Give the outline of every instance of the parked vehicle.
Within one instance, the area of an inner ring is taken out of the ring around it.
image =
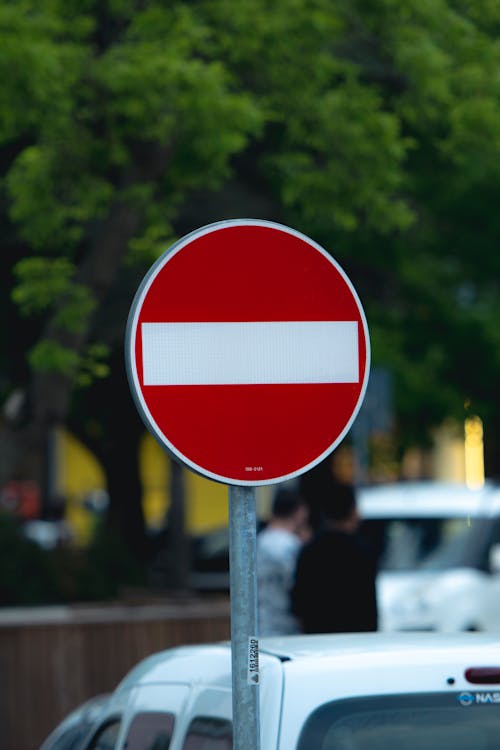
[[[433,482],[406,482],[368,487],[358,490],[359,510],[364,521],[362,530],[375,546],[379,557],[379,571],[377,584],[381,630],[429,630],[452,631],[471,630],[500,631],[500,487],[489,483],[479,490],[471,490],[462,485]]]
[[[326,636],[296,636],[262,640],[260,654],[260,729],[262,750],[384,750],[391,747],[409,750],[489,750],[497,747],[500,734],[500,640],[488,634],[394,634],[374,633]],[[84,740],[65,745],[57,732],[44,743],[41,750],[196,750],[228,750],[232,749],[231,652],[228,644],[179,647],[153,655],[137,665],[101,706]]]
[[[110,699],[109,695],[104,694],[96,696],[75,709],[59,724],[43,744],[39,750],[74,750],[78,750],[82,747],[85,740],[95,724],[99,719]]]

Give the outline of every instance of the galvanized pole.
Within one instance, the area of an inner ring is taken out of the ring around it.
[[[230,572],[230,596],[233,710],[233,750],[260,750],[259,694],[259,661],[257,623],[256,543],[256,512],[255,489],[251,487],[230,486],[229,491]]]

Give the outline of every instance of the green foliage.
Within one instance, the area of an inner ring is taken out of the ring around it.
[[[2,82],[0,93],[0,110],[2,114],[0,129],[0,142],[8,142],[18,138],[21,134],[38,132],[51,137],[64,125],[70,115],[85,59],[85,54],[82,42],[90,28],[90,20],[79,14],[72,18],[70,24],[58,11],[57,4],[46,0],[36,3],[25,0],[20,0],[3,4],[0,9],[0,37],[2,41],[2,53],[0,57],[0,75]]]
[[[84,354],[79,363],[79,369],[77,379],[78,385],[82,387],[88,386],[95,380],[106,378],[110,373],[110,368],[107,361],[110,355],[110,351],[108,346],[100,343],[95,343],[88,346]]]
[[[60,332],[68,334],[81,334],[86,330],[88,317],[95,308],[95,303],[88,289],[74,281],[75,270],[74,263],[63,257],[50,259],[33,256],[19,261],[14,269],[19,284],[13,289],[12,296],[22,314],[28,316],[53,311],[53,323]],[[93,375],[103,377],[108,374],[108,369],[102,360],[107,354],[107,348],[96,344],[88,349],[84,359],[81,352],[77,351],[68,345],[47,337],[41,337],[29,353],[28,357],[30,366],[37,371],[62,373],[73,378],[77,372],[83,384]]]
[[[90,385],[93,380],[108,377],[110,370],[106,360],[109,356],[109,348],[105,345],[97,343],[89,345],[81,354],[66,346],[62,345],[51,339],[41,338],[28,354],[30,366],[39,372],[58,373],[75,379],[79,386],[84,387]]]
[[[63,304],[59,306],[53,318],[54,322],[60,329],[74,333],[78,333],[85,329],[85,324],[88,317],[95,307],[95,301],[91,296],[88,289],[82,285],[73,283],[68,296],[65,300]]]
[[[112,193],[112,186],[100,176],[85,173],[92,168],[87,161],[94,156],[83,152],[86,134],[74,133],[65,135],[69,140],[63,144],[58,143],[29,147],[22,151],[12,166],[5,183],[11,199],[11,215],[13,220],[19,223],[21,237],[31,244],[34,249],[52,252],[71,252],[83,238],[84,227],[87,222],[103,216],[109,204]]]
[[[85,320],[94,308],[95,304],[91,297],[88,289],[81,285],[74,282],[75,266],[66,258],[47,259],[34,256],[22,260],[16,265],[14,270],[19,282],[12,292],[13,298],[22,313],[26,315],[43,312],[52,307],[58,307],[54,320],[61,329],[71,332],[81,331]]]
[[[29,362],[32,368],[44,372],[60,373],[69,376],[74,376],[80,362],[80,358],[78,354],[72,350],[59,344],[55,340],[41,338],[29,354]]]
[[[376,92],[354,80],[345,82],[312,103],[300,120],[296,118],[291,121],[289,149],[269,159],[269,163],[279,172],[284,203],[302,216],[309,224],[321,228],[334,225],[343,230],[354,231],[362,221],[371,227],[384,232],[408,227],[412,220],[412,212],[403,199],[393,199],[402,188],[403,176],[401,165],[412,140],[400,138],[400,126],[397,118],[383,110],[382,101]],[[326,204],[330,206],[329,212],[325,211]]]
[[[405,430],[416,434],[451,412],[461,412],[465,395],[500,423],[500,406],[495,384],[500,374],[498,320],[500,257],[496,249],[500,223],[496,204],[500,179],[500,11],[493,0],[274,0],[204,0],[140,3],[135,0],[66,0],[12,0],[0,8],[1,144],[4,155],[3,195],[11,231],[28,256],[17,264],[14,300],[23,314],[50,319],[51,330],[75,335],[71,344],[39,338],[30,356],[31,367],[63,372],[82,385],[107,372],[103,355],[89,348],[100,341],[100,329],[91,327],[109,290],[100,279],[115,275],[115,295],[126,297],[125,274],[144,270],[177,234],[181,215],[197,226],[198,205],[209,195],[216,203],[230,180],[265,201],[267,213],[302,230],[326,246],[346,266],[361,294],[373,333],[374,363],[390,365],[397,375],[399,412]],[[99,247],[99,269],[113,268],[82,285],[75,280]],[[222,204],[208,219],[226,218],[230,209]],[[118,262],[111,237],[121,240]],[[247,201],[243,200],[237,213],[249,215]],[[118,208],[124,208],[118,225],[112,224]],[[130,217],[131,230],[123,229],[124,216]]]
[[[18,280],[18,286],[14,288],[12,295],[14,300],[24,315],[45,311],[49,307],[58,299],[67,295],[70,288],[75,269],[73,264],[66,258],[47,259],[34,256],[19,261],[14,270]]]

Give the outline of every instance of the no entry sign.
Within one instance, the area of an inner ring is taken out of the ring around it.
[[[369,340],[366,320],[358,297],[347,275],[325,250],[304,235],[276,223],[250,219],[226,221],[208,225],[184,237],[163,254],[146,275],[132,304],[127,327],[126,352],[128,374],[133,397],[147,426],[165,448],[188,467],[212,479],[235,485],[258,485],[275,483],[298,475],[313,467],[338,445],[348,431],[363,400],[369,372]]]

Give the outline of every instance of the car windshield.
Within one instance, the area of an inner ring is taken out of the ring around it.
[[[466,564],[467,555],[478,522],[467,518],[389,518],[363,521],[362,532],[377,552],[379,569],[396,571],[420,569],[444,569]]]
[[[300,737],[296,750],[386,750],[390,748],[403,748],[407,750],[442,750],[449,747],[455,750],[497,750],[500,727],[500,714],[493,700],[497,693],[456,693],[452,694],[431,694],[404,696],[388,696],[332,702],[321,706],[307,720]]]

